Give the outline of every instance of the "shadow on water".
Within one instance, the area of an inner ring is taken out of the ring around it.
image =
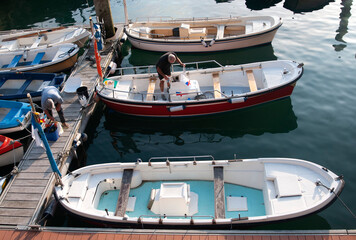
[[[187,143],[183,136],[193,134],[202,136],[199,140],[204,141],[208,141],[212,139],[216,141],[220,141],[222,137],[238,138],[247,134],[254,135],[261,135],[265,133],[285,133],[293,130],[297,128],[297,118],[293,111],[290,97],[282,100],[277,101],[248,109],[204,117],[164,119],[158,118],[142,118],[120,114],[108,109],[104,112],[105,117],[104,128],[109,131],[111,136],[115,142],[120,141],[122,146],[126,146],[129,142],[133,143],[135,142],[132,138],[134,134],[152,135],[157,134],[166,135],[175,137],[174,145],[183,145]],[[140,150],[136,146],[134,149]],[[203,137],[209,135],[209,138]]]

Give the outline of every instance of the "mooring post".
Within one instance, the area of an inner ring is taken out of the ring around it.
[[[110,1],[111,0],[94,0],[94,3],[96,14],[98,17],[100,21],[104,21],[104,25],[106,33],[106,38],[110,38],[114,36],[115,34],[115,30],[111,12]]]

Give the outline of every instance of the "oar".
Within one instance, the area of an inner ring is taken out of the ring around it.
[[[7,38],[2,40],[3,42],[15,40],[21,38],[31,37],[34,36],[47,33],[58,30],[64,29],[67,27],[61,26],[59,27],[50,29],[42,31],[26,34],[18,36]]]

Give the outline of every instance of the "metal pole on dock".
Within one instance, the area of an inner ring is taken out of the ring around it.
[[[104,21],[104,25],[106,33],[106,38],[110,38],[114,36],[115,34],[115,30],[111,12],[110,1],[111,0],[94,0],[94,3],[96,14],[98,17],[100,21]]]

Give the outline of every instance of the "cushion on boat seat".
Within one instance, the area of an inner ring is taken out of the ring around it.
[[[274,180],[274,182],[277,196],[280,197],[285,197],[298,196],[302,195],[302,194],[298,178],[296,175],[278,175]]]
[[[247,200],[247,198],[245,197],[227,197],[227,211],[248,211]]]

